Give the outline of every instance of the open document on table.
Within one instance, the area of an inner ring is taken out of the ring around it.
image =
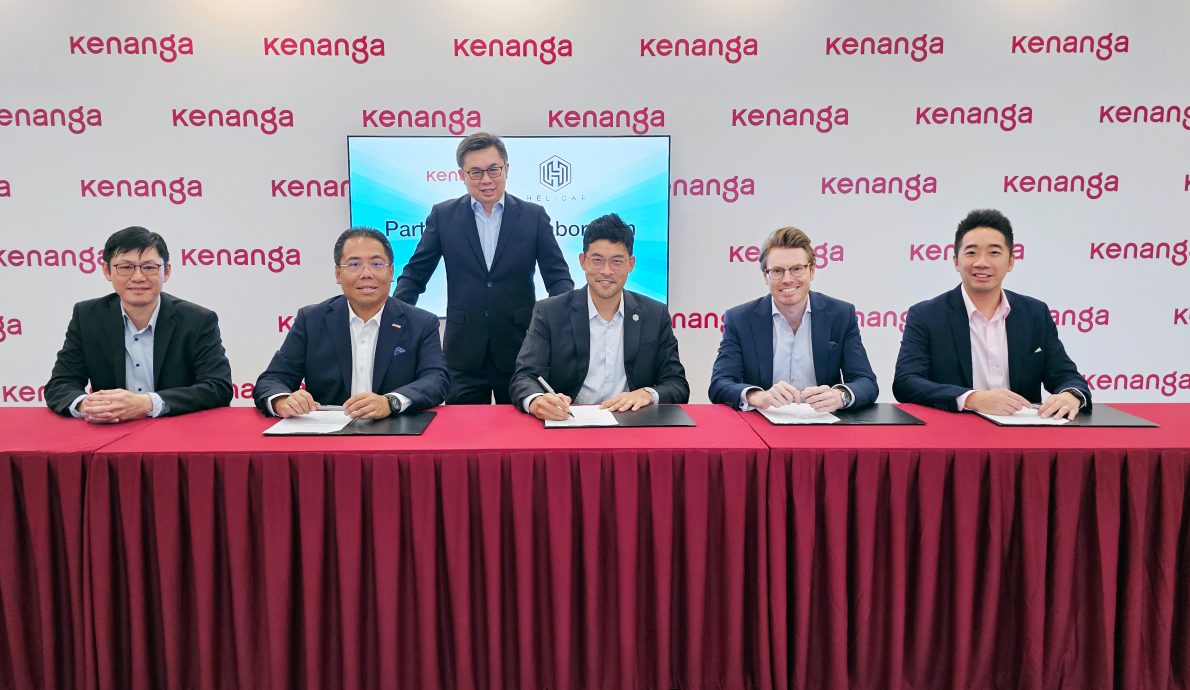
[[[792,403],[779,407],[769,407],[758,411],[774,424],[826,424],[840,422],[839,418],[832,414],[815,410],[810,403]]]
[[[545,420],[545,428],[617,426],[618,422],[610,410],[602,408],[598,405],[571,405],[569,408],[572,416],[565,420],[558,421],[550,420]]]

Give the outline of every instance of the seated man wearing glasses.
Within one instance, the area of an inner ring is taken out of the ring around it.
[[[688,402],[689,390],[666,305],[623,288],[635,264],[633,230],[614,213],[593,220],[584,230],[583,251],[578,258],[587,278],[587,287],[537,302],[529,329],[516,361],[516,369],[511,382],[511,397],[521,409],[545,420],[566,420],[570,404],[599,404],[613,411],[634,411],[651,404]]]
[[[335,277],[344,294],[300,309],[285,340],[255,384],[254,400],[264,413],[286,418],[309,413],[321,405],[342,405],[350,417],[377,420],[393,414],[422,410],[443,403],[450,383],[439,341],[437,316],[388,296],[393,278],[393,252],[386,235],[372,228],[354,227],[342,232],[334,246]]]
[[[766,240],[760,258],[760,269],[771,294],[728,310],[725,315],[724,329],[709,388],[710,402],[727,404],[739,409],[764,409],[802,401],[823,412],[872,404],[878,395],[878,385],[861,339],[854,305],[810,290],[815,273],[815,257],[809,237],[799,229],[787,227],[776,230]]]
[[[483,404],[508,402],[509,379],[528,325],[536,296],[533,278],[536,264],[549,294],[559,295],[575,288],[546,211],[540,206],[505,194],[509,158],[502,140],[482,131],[464,138],[457,147],[456,158],[468,194],[435,205],[428,216],[421,239],[398,280],[394,296],[414,305],[442,259],[445,263],[447,286],[446,321],[443,346],[451,378],[450,404]]]
[[[216,313],[161,291],[171,272],[167,245],[160,235],[134,225],[109,236],[102,252],[102,272],[114,289],[114,294],[76,304],[44,395],[48,406],[56,412],[96,423],[116,423],[146,416],[154,417],[179,414],[228,405],[232,397],[231,371],[221,339]]]

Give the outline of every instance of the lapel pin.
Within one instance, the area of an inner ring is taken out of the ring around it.
[[[401,324],[397,323],[392,323],[391,325],[392,327],[400,329],[402,327]]]
[[[632,316],[632,320],[635,321],[639,321],[639,314],[634,313]]]

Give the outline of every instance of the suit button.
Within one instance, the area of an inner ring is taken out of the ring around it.
[[[494,285],[493,284],[492,282],[487,282],[486,286],[490,288]]]

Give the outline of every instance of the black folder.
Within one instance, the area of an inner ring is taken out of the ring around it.
[[[679,404],[661,404],[659,405],[650,405],[634,412],[612,412],[617,422],[617,426],[607,426],[599,425],[554,427],[546,426],[547,429],[602,428],[612,429],[619,428],[660,427],[691,427],[696,426],[695,422]]]
[[[840,420],[836,422],[813,422],[801,424],[777,424],[764,417],[771,424],[775,426],[835,426],[858,425],[874,426],[878,425],[895,426],[924,425],[926,422],[890,403],[874,403],[874,404],[855,409],[841,409],[831,413]]]
[[[385,418],[376,420],[354,420],[338,431],[323,433],[302,433],[266,434],[272,436],[333,436],[378,435],[421,435],[436,415],[435,411],[423,411],[416,413],[391,415]]]

